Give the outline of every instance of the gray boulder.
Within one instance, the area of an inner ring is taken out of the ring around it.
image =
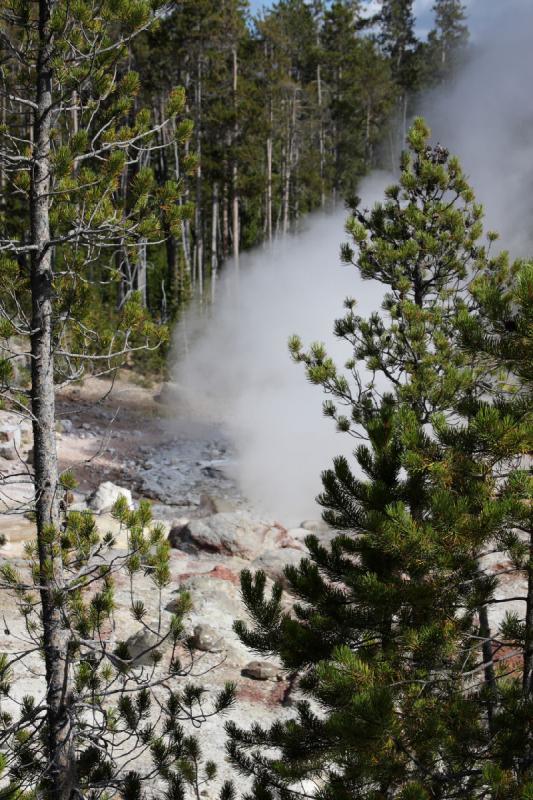
[[[21,430],[19,426],[11,424],[5,423],[0,426],[0,457],[10,460],[15,460],[20,449],[21,443]]]
[[[153,666],[155,649],[159,641],[158,637],[153,633],[145,629],[140,629],[127,640],[126,642],[133,666]]]
[[[199,624],[195,626],[191,639],[191,643],[194,648],[201,651],[216,653],[220,652],[224,649],[223,644],[223,640],[219,631],[207,624]]]
[[[242,670],[242,675],[258,681],[277,680],[281,675],[280,669],[275,665],[267,661],[250,661]]]
[[[203,516],[201,517],[210,516],[219,513],[233,513],[236,509],[235,503],[224,498],[216,497],[206,493],[200,493],[198,512]]]
[[[19,426],[5,423],[0,426],[0,444],[5,444],[9,443],[19,448],[21,441],[21,431]]]
[[[182,550],[186,549],[191,540],[191,532],[189,528],[188,520],[184,519],[185,520],[175,520],[173,521],[167,537],[170,547],[175,549]]]
[[[305,556],[305,552],[300,549],[289,547],[268,550],[257,557],[252,563],[252,567],[257,570],[261,570],[270,578],[275,581],[279,582],[284,586],[288,585],[284,574],[284,566],[298,566],[300,562]]]
[[[207,552],[225,555],[237,556],[249,559],[258,555],[262,550],[266,533],[269,528],[253,519],[246,511],[238,512],[221,512],[205,518],[192,520],[180,528],[173,526],[172,539],[176,542],[173,546],[190,553]]]

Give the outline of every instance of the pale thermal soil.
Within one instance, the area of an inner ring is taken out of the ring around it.
[[[187,632],[192,634],[196,626],[204,625],[204,636],[217,632],[213,652],[198,649],[194,654],[195,663],[190,677],[214,692],[230,680],[237,683],[237,704],[226,716],[208,719],[198,731],[205,756],[221,764],[221,778],[230,777],[229,767],[225,762],[223,725],[229,717],[246,727],[255,720],[267,723],[281,714],[288,714],[295,696],[290,696],[289,683],[273,660],[262,668],[260,681],[241,673],[251,661],[261,658],[246,650],[232,631],[233,620],[246,617],[239,591],[239,572],[244,568],[263,567],[271,578],[280,577],[284,563],[296,563],[304,554],[303,540],[309,531],[302,529],[287,531],[281,521],[260,518],[247,504],[231,476],[234,457],[230,444],[212,422],[193,421],[174,394],[165,388],[146,389],[124,379],[111,383],[91,379],[82,386],[71,387],[58,397],[59,429],[57,439],[60,467],[72,469],[80,485],[74,495],[75,509],[87,509],[87,499],[100,484],[109,481],[131,491],[135,503],[142,497],[151,499],[154,518],[170,530],[175,522],[191,521],[194,540],[175,545],[171,552],[171,582],[161,597],[162,619],[169,621],[174,594],[181,589],[190,590],[194,606],[186,621]],[[0,533],[7,539],[0,549],[0,564],[5,560],[25,571],[24,543],[34,538],[34,526],[25,514],[32,501],[30,427],[24,422],[13,460],[0,456],[0,472],[4,483],[0,488]],[[0,609],[6,625],[0,626],[0,650],[14,654],[22,649],[23,627],[12,598],[3,592]],[[42,697],[41,663],[37,654],[13,666],[16,698],[31,694]],[[129,581],[117,575],[117,604],[111,638],[125,640],[140,628],[129,612]],[[148,580],[141,576],[136,584],[138,594],[148,608],[150,623],[156,620],[160,609],[157,594]],[[108,511],[95,514],[101,532],[113,531],[117,537],[114,554],[125,551],[126,536]],[[22,424],[12,415],[0,411],[0,429]]]
[[[59,466],[73,470],[79,482],[74,508],[85,509],[92,492],[107,480],[131,491],[135,503],[142,497],[151,499],[154,519],[163,523],[167,531],[178,528],[171,553],[171,582],[159,600],[150,582],[142,576],[137,583],[137,591],[149,610],[149,623],[156,620],[161,608],[163,620],[170,619],[173,598],[179,589],[190,589],[194,606],[186,621],[187,632],[192,634],[197,625],[204,626],[205,649],[195,651],[191,681],[195,676],[208,690],[220,689],[228,679],[237,683],[237,703],[227,717],[207,720],[199,730],[205,756],[222,765],[221,777],[230,777],[229,765],[225,764],[223,725],[229,717],[248,727],[255,719],[266,724],[279,715],[290,715],[295,696],[274,660],[263,665],[256,680],[246,674],[247,665],[259,657],[246,650],[232,631],[233,620],[246,617],[239,591],[239,572],[245,568],[263,568],[270,579],[281,578],[284,564],[297,563],[305,553],[304,539],[311,528],[327,541],[333,534],[317,522],[307,522],[304,527],[287,529],[282,520],[264,518],[245,501],[232,475],[236,458],[229,440],[213,422],[194,418],[193,409],[184,407],[177,387],[145,389],[123,378],[113,383],[89,379],[83,386],[71,387],[58,397],[58,413],[63,422],[58,437]],[[27,463],[32,436],[24,423],[14,459],[0,458],[0,471],[4,485],[0,489],[0,532],[7,540],[0,550],[0,563],[5,560],[24,570],[23,544],[34,537],[33,523],[23,515],[32,504],[31,464]],[[129,584],[125,576],[117,576],[117,605],[110,637],[117,640],[127,639],[140,628],[129,613]],[[23,629],[13,601],[3,592],[1,608],[4,623],[0,628],[0,651],[20,652]],[[41,665],[37,655],[14,665],[16,696],[42,695]],[[107,510],[95,515],[101,532],[113,531],[117,536],[114,554],[125,552],[125,535]],[[522,593],[511,575],[496,597],[516,596]],[[6,412],[0,412],[0,432],[18,422]],[[498,604],[491,609],[494,626],[511,604]],[[487,566],[499,570],[506,565],[493,556]],[[523,615],[523,603],[514,603],[515,610]],[[179,530],[188,521],[186,535]],[[205,797],[214,796],[210,789]]]

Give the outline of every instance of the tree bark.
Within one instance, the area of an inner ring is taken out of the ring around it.
[[[227,256],[229,247],[229,211],[228,184],[225,180],[223,185],[222,202],[222,256],[224,260]]]
[[[47,746],[49,762],[45,777],[45,793],[56,800],[69,800],[74,789],[75,775],[75,731],[72,710],[72,682],[69,660],[68,633],[63,624],[57,596],[65,589],[59,541],[60,522],[58,496],[59,487],[55,432],[52,258],[49,213],[50,193],[50,138],[52,123],[52,94],[54,42],[50,19],[58,0],[39,0],[39,44],[36,81],[36,108],[34,114],[34,140],[30,195],[30,227],[31,243],[34,247],[31,259],[32,331],[31,401],[33,417],[35,500],[40,577],[47,700]]]
[[[533,531],[530,535],[529,550],[529,556],[527,568],[527,594],[525,624],[524,661],[523,678],[523,693],[526,698],[533,696]]]
[[[218,233],[218,208],[219,204],[218,199],[218,184],[215,182],[213,186],[212,209],[211,234],[211,292],[212,304],[215,300],[216,283],[218,271],[218,249],[217,247],[218,241],[217,237]]]
[[[147,308],[147,243],[145,238],[141,238],[138,245],[138,253],[136,269],[136,289],[139,294],[141,303],[143,307]]]
[[[482,639],[482,656],[484,667],[484,679],[490,693],[490,696],[487,702],[487,720],[490,734],[493,730],[493,717],[494,705],[496,698],[497,684],[495,671],[493,663],[493,654],[492,641],[487,606],[484,605],[479,608],[479,628]]]
[[[233,67],[232,72],[234,113],[235,117],[233,135],[233,153],[232,176],[232,190],[233,194],[232,203],[233,254],[237,274],[239,270],[240,236],[239,203],[238,172],[238,165],[236,152],[236,148],[238,137],[238,116],[237,99],[238,77],[238,70],[237,51],[235,46],[232,51],[232,59]]]
[[[318,63],[316,72],[317,76],[317,95],[319,119],[319,149],[320,163],[319,167],[320,171],[321,201],[321,209],[325,207],[326,200],[325,191],[325,149],[324,134],[323,111],[322,85],[321,74],[321,65]]]
[[[273,146],[271,133],[267,139],[266,146],[267,173],[266,194],[266,232],[267,240],[271,245],[273,232],[272,223],[272,146]]]
[[[202,121],[202,61],[199,54],[197,60],[195,125],[196,139],[195,143],[196,155],[198,159],[198,163],[196,175],[196,196],[195,219],[195,237],[196,245],[195,252],[196,274],[198,285],[198,293],[201,301],[203,297],[203,280],[204,252],[203,229],[202,204],[202,182],[203,178],[201,165],[202,143],[202,133],[201,129]]]

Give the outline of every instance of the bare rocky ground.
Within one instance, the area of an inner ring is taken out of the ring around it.
[[[246,728],[255,720],[266,724],[274,718],[289,715],[297,695],[275,661],[263,661],[242,645],[231,628],[235,619],[246,618],[239,590],[239,574],[243,568],[263,569],[270,579],[283,578],[282,571],[286,563],[298,563],[305,553],[304,539],[312,529],[327,541],[334,534],[318,522],[306,522],[299,528],[287,530],[282,520],[264,519],[244,499],[231,474],[235,458],[230,442],[212,422],[197,420],[181,403],[178,389],[166,386],[147,389],[121,378],[113,384],[100,380],[87,380],[83,386],[70,387],[58,396],[58,449],[61,469],[72,469],[80,483],[73,508],[94,510],[100,531],[111,531],[117,536],[116,551],[125,550],[125,536],[109,512],[119,486],[136,503],[142,498],[151,499],[154,519],[163,523],[171,541],[171,583],[159,600],[147,578],[141,578],[136,587],[152,619],[170,614],[176,593],[185,588],[192,594],[193,608],[186,621],[187,633],[195,636],[194,666],[190,677],[214,692],[230,680],[237,684],[237,704],[226,717],[216,716],[206,721],[198,732],[206,756],[221,765],[220,778],[232,777],[224,752],[224,722],[230,717]],[[31,506],[31,435],[28,424],[0,411],[0,534],[6,541],[0,548],[0,560],[23,566],[24,544],[34,538],[34,526],[25,514]],[[13,601],[4,591],[1,598],[0,652],[20,652],[23,629]],[[139,628],[129,612],[129,584],[125,577],[117,578],[117,604],[112,635],[119,641],[135,635]],[[20,662],[14,666],[16,697],[43,692],[38,656],[32,656],[25,666]],[[496,595],[500,602],[491,607],[491,623],[495,629],[507,609],[523,615],[524,603],[501,603],[501,599],[521,593],[513,571],[501,582]],[[508,566],[495,554],[487,557],[485,568],[499,573]],[[215,786],[203,795],[214,796]]]
[[[151,499],[154,519],[163,523],[171,540],[171,584],[161,598],[162,613],[170,615],[175,593],[186,588],[192,595],[193,609],[187,618],[187,632],[195,637],[194,666],[191,677],[215,692],[229,680],[237,683],[237,705],[224,717],[211,718],[198,730],[205,756],[222,765],[221,778],[231,777],[224,755],[224,722],[230,717],[246,727],[254,721],[267,723],[276,716],[289,714],[293,699],[288,678],[274,661],[264,662],[241,644],[232,630],[233,620],[246,617],[239,591],[239,572],[244,568],[262,568],[271,579],[280,578],[285,563],[297,563],[305,552],[304,539],[310,528],[321,528],[319,523],[306,523],[306,528],[287,530],[281,521],[260,518],[241,495],[231,475],[234,457],[230,443],[211,422],[193,421],[169,387],[149,389],[121,378],[113,383],[95,379],[63,391],[58,398],[58,450],[61,469],[72,469],[79,483],[72,508],[94,510],[100,531],[116,533],[118,550],[126,548],[125,535],[108,511],[120,486],[135,504],[141,497]],[[31,435],[29,424],[4,411],[0,416],[0,478],[0,536],[6,540],[0,548],[0,564],[5,560],[19,567],[24,567],[24,544],[34,538],[34,527],[26,512],[31,508]],[[23,627],[13,600],[3,593],[1,606],[4,623],[0,632],[0,651],[20,652]],[[117,580],[117,600],[113,636],[118,640],[134,636],[139,627],[129,613],[129,586],[125,577]],[[31,656],[25,667],[22,662],[14,667],[16,696],[42,693],[38,656]],[[141,578],[136,588],[154,620],[159,612],[159,599],[147,579]]]

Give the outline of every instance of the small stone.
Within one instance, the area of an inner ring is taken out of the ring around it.
[[[19,457],[17,452],[13,444],[14,443],[8,443],[0,445],[0,457],[1,457],[7,460],[14,461]]]
[[[250,661],[242,670],[242,675],[258,681],[277,680],[280,673],[280,669],[270,662],[266,661]]]
[[[56,422],[56,432],[60,433],[64,433],[68,434],[72,432],[73,424],[71,420],[67,419],[58,419]]]
[[[99,485],[95,492],[89,497],[88,502],[89,507],[95,512],[100,513],[111,511],[117,500],[122,496],[125,498],[129,509],[133,509],[133,501],[131,491],[127,489],[114,484],[110,481],[106,481]]]
[[[325,532],[329,530],[328,524],[322,520],[304,520],[299,527],[311,532],[315,533],[320,532]]]
[[[194,627],[193,636],[191,639],[191,643],[194,648],[201,651],[217,653],[223,651],[223,641],[218,631],[208,624],[200,624]]]
[[[263,571],[269,578],[280,583],[286,588],[288,588],[288,583],[285,574],[285,567],[289,566],[298,567],[305,556],[305,552],[299,549],[292,547],[285,547],[265,551],[251,563],[254,569]]]
[[[236,511],[236,505],[230,501],[223,498],[214,497],[206,493],[201,493],[198,511],[203,516],[208,516],[219,513],[230,513]]]
[[[21,431],[19,426],[13,425],[2,425],[0,428],[0,443],[10,443],[14,447],[18,449],[20,447],[21,437]]]
[[[174,549],[182,549],[184,545],[188,545],[191,541],[191,532],[188,525],[189,519],[184,518],[180,520],[174,520],[167,537],[170,547]]]
[[[126,642],[133,666],[150,666],[155,662],[153,657],[156,647],[160,641],[157,635],[146,629],[141,629],[131,636]]]

